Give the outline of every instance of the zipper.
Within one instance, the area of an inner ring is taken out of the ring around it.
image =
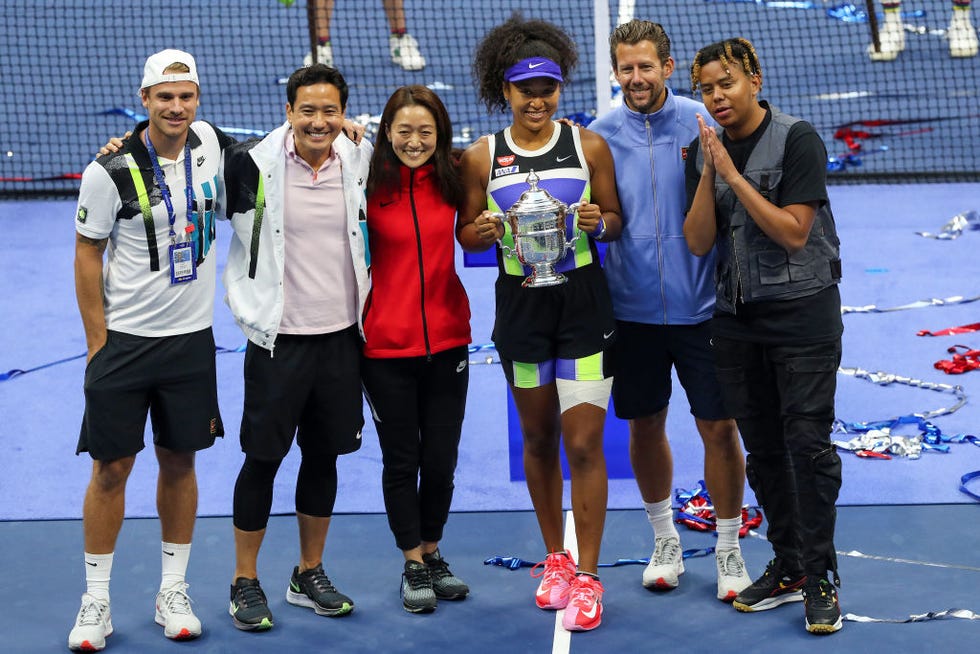
[[[733,315],[736,314],[736,308],[739,301],[744,303],[742,292],[741,276],[734,228],[733,227],[731,232],[732,254],[735,264],[736,282],[736,301],[733,302],[732,311]]]
[[[416,169],[410,170],[409,196],[416,238],[420,288],[420,304],[423,335],[425,345],[426,357],[428,363],[432,358],[427,324],[427,320],[425,308],[425,288],[424,267],[420,226],[414,198],[414,181]]]
[[[663,324],[667,324],[666,290],[664,280],[664,262],[662,242],[662,234],[660,226],[659,206],[657,200],[656,171],[652,130],[648,116],[644,120],[647,138],[648,152],[650,164],[650,173],[651,189],[653,197],[653,207],[655,226],[655,233],[660,293],[663,310]]]

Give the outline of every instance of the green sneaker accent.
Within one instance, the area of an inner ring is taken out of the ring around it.
[[[271,629],[274,625],[273,617],[269,609],[266,597],[257,579],[239,577],[231,588],[231,599],[229,607],[229,612],[237,629],[248,631],[263,631]]]
[[[300,573],[298,567],[295,567],[287,590],[286,599],[290,604],[314,609],[317,614],[330,617],[339,617],[351,613],[354,608],[354,602],[335,588],[323,570],[322,565],[318,566]]]

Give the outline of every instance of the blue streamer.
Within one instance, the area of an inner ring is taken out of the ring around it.
[[[0,374],[0,382],[6,381],[22,375],[86,357],[87,353],[77,355],[46,363],[30,369],[13,369]],[[247,345],[242,345],[235,348],[227,348],[220,346],[215,347],[216,354],[229,353],[240,353],[245,351]]]
[[[517,570],[521,568],[531,568],[539,563],[535,561],[531,561],[511,556],[493,556],[484,560],[484,565],[489,565],[503,567],[513,570]],[[647,565],[649,562],[649,558],[620,558],[613,562],[603,563],[601,562],[597,564],[599,568],[617,567],[627,565]],[[682,554],[683,559],[702,557],[710,555],[716,550],[713,546],[708,548],[694,549],[684,550]]]
[[[868,15],[864,7],[858,7],[852,3],[842,3],[829,8],[826,11],[827,16],[848,23],[853,23],[862,24],[868,22]],[[926,16],[926,10],[901,11],[901,16],[903,19],[922,18]],[[880,13],[877,15],[879,22],[884,20],[884,15]]]
[[[960,483],[959,490],[974,499],[980,502],[980,494],[972,491],[968,486],[970,482],[979,478],[980,478],[980,469],[963,475],[961,478]]]
[[[147,115],[136,112],[126,108],[116,107],[100,112],[100,115],[119,115],[127,117],[137,123],[148,119]],[[218,128],[227,134],[240,136],[253,137],[264,137],[268,132],[264,130],[234,127],[219,126]]]
[[[3,373],[0,373],[0,382],[9,380],[19,376],[25,374],[78,359],[85,357],[87,353],[73,356],[40,365],[36,367],[28,369],[13,369]]]

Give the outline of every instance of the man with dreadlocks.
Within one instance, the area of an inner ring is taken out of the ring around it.
[[[826,189],[826,149],[812,126],[757,99],[762,85],[761,64],[750,41],[734,37],[702,48],[694,58],[691,73],[692,90],[700,90],[705,107],[721,128],[714,130],[699,115],[700,135],[690,146],[686,172],[689,202],[683,231],[690,250],[700,257],[716,251],[716,308],[712,325],[716,364],[726,409],[735,417],[747,454],[746,476],[768,519],[768,537],[776,554],[763,575],[735,598],[733,605],[742,612],[766,610],[791,601],[804,600],[807,631],[818,634],[833,633],[843,625],[835,586],[840,585],[833,539],[837,498],[841,482],[841,461],[830,439],[837,371],[841,356],[840,273],[839,243]]]

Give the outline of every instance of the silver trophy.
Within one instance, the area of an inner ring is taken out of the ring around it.
[[[568,242],[565,237],[566,232],[565,221],[566,215],[575,213],[581,203],[566,205],[555,198],[546,190],[536,187],[540,179],[531,169],[526,180],[530,187],[505,213],[495,213],[494,217],[508,221],[514,239],[515,249],[499,243],[506,257],[516,255],[521,263],[532,268],[532,272],[524,281],[522,286],[533,288],[564,284],[568,278],[555,270],[555,264],[563,258],[568,248],[572,247],[581,235],[580,231]]]

